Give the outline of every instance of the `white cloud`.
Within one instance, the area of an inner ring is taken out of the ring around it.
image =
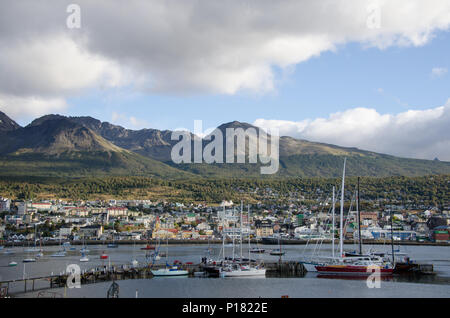
[[[78,30],[66,28],[67,7],[72,1],[45,0],[25,3],[14,0],[2,0],[0,6],[0,93],[20,97],[39,96],[43,99],[69,97],[85,89],[130,86],[144,92],[162,92],[170,94],[203,93],[235,94],[241,91],[263,93],[276,89],[276,69],[286,72],[299,63],[350,42],[355,42],[383,49],[390,46],[420,46],[429,42],[437,31],[449,29],[450,22],[450,2],[446,0],[379,0],[380,28],[367,27],[372,11],[368,10],[373,0],[272,1],[266,0],[229,1],[209,0],[162,1],[156,0],[130,0],[125,7],[120,0],[101,1],[77,0],[81,10],[82,27]]]
[[[9,116],[15,119],[19,119],[24,117],[24,114],[36,117],[55,112],[59,112],[64,110],[68,107],[64,98],[58,97],[43,98],[39,96],[28,96],[24,97],[12,95],[5,95],[0,92],[0,110],[4,112]]]
[[[448,71],[448,69],[444,67],[434,67],[431,73],[432,77],[436,77],[435,78],[444,76]]]
[[[143,119],[139,119],[133,116],[126,116],[126,115],[113,111],[111,117],[112,123],[133,129],[141,129],[149,127],[149,123]]]
[[[424,159],[433,159],[437,157],[442,160],[450,161],[450,99],[444,106],[423,110],[411,110],[395,115],[378,113],[376,110],[367,108],[356,108],[332,114],[327,118],[319,118],[311,120],[296,121],[256,119],[254,126],[269,127],[277,127],[280,131],[280,135],[290,136],[307,140],[328,143],[348,147],[352,147],[400,156]]]

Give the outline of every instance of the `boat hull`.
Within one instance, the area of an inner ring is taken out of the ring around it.
[[[374,272],[368,268],[370,267],[364,266],[349,266],[337,265],[323,266],[317,265],[315,267],[318,273],[334,274],[345,275],[345,274],[354,275],[370,275]],[[393,268],[380,268],[380,275],[393,275]]]
[[[153,270],[151,271],[154,277],[155,276],[185,276],[189,274],[189,272],[185,270],[178,270],[164,269],[160,269],[158,270]]]
[[[221,277],[265,277],[266,273],[266,269],[255,269],[253,270],[242,270],[226,271],[222,271],[221,273]]]

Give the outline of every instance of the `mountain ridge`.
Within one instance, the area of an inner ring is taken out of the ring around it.
[[[68,166],[73,159],[73,167],[65,169],[77,176],[77,168],[81,161],[85,170],[88,159],[99,163],[99,173],[113,175],[119,171],[121,175],[152,175],[188,178],[193,176],[206,177],[261,177],[260,170],[261,164],[176,164],[171,161],[171,148],[179,141],[171,139],[172,131],[151,129],[132,130],[87,116],[71,117],[53,114],[37,118],[25,127],[21,127],[3,113],[0,113],[0,120],[6,122],[4,129],[0,128],[3,139],[0,149],[2,156],[0,160],[0,175],[7,175],[2,166],[12,167],[12,162],[31,162],[38,159],[32,156],[38,154],[49,160],[66,160]],[[415,176],[431,174],[450,174],[450,162],[404,158],[359,149],[355,147],[342,147],[330,144],[313,142],[282,135],[279,140],[280,168],[277,174],[262,177],[332,177],[339,176],[344,156],[349,160],[349,175],[384,176],[396,175]],[[237,121],[233,121],[216,127],[223,132],[228,128],[258,128],[250,124]],[[35,173],[40,174],[48,170],[36,168]],[[33,169],[26,170],[33,174]],[[202,141],[204,145],[210,141]]]

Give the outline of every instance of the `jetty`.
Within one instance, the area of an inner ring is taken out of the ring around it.
[[[149,279],[153,278],[151,270],[156,270],[165,267],[165,264],[157,264],[133,267],[127,264],[116,265],[97,267],[87,270],[83,270],[80,274],[80,279],[79,281],[81,285],[120,280],[133,279]],[[47,291],[40,294],[49,296],[53,295],[57,297],[55,293],[48,292],[48,290],[65,287],[69,278],[72,278],[70,273],[61,273],[52,275],[35,277],[28,277],[12,280],[0,281],[0,297],[9,297],[23,293],[39,291]],[[264,262],[267,277],[304,277],[306,270],[302,263],[294,261],[284,261],[282,262]],[[183,264],[175,264],[181,269],[189,271],[189,277],[195,277],[194,273],[202,272],[204,264],[196,264],[187,263]]]

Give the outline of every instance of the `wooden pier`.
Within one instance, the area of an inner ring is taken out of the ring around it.
[[[153,278],[151,270],[164,268],[166,264],[155,264],[151,266],[136,267],[134,268],[128,265],[114,265],[94,268],[89,270],[85,270],[80,273],[80,285],[97,283],[116,280],[135,279],[148,279]],[[69,274],[63,273],[63,274],[35,277],[5,281],[0,282],[1,297],[8,297],[17,294],[38,291],[44,291],[55,288],[61,288],[66,286]],[[284,262],[264,262],[267,277],[302,277],[307,272],[302,263],[292,261]],[[193,277],[195,272],[202,272],[204,264],[177,264],[178,268],[189,271],[189,276]],[[22,288],[11,289],[12,286],[23,285]],[[52,294],[50,291],[45,294]]]

